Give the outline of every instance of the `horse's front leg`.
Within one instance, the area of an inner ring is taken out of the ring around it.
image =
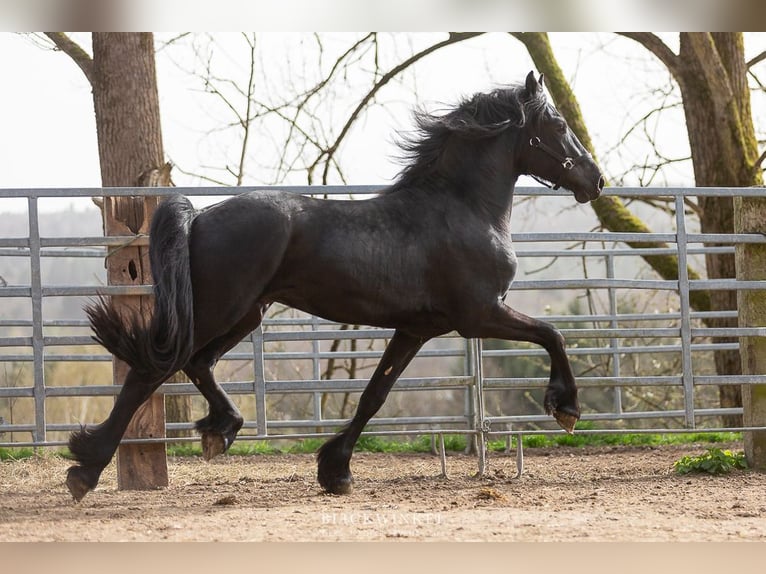
[[[494,338],[507,340],[529,342],[542,346],[549,354],[551,361],[551,369],[550,380],[545,394],[544,405],[546,413],[553,416],[561,427],[571,434],[580,415],[580,410],[577,395],[577,389],[571,366],[565,352],[565,340],[559,331],[549,323],[532,318],[516,311],[498,299],[498,303],[481,316],[481,325],[460,331],[463,336],[486,338]]]
[[[354,417],[342,431],[323,445],[318,454],[318,482],[328,492],[336,494],[346,494],[351,492],[353,481],[349,466],[354,446],[366,424],[382,406],[395,382],[406,367],[415,356],[427,339],[413,336],[400,331],[396,331],[361,397]]]

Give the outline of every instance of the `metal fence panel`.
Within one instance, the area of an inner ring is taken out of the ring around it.
[[[731,253],[736,243],[766,243],[766,236],[754,234],[713,235],[690,232],[683,211],[685,196],[741,196],[763,194],[763,190],[732,188],[607,189],[608,194],[623,197],[672,197],[676,211],[675,231],[646,234],[591,232],[528,232],[513,234],[519,258],[548,258],[555,261],[580,260],[602,275],[523,279],[514,282],[510,296],[532,292],[577,291],[583,299],[598,299],[602,308],[576,313],[558,312],[543,317],[558,325],[570,343],[569,355],[581,368],[578,384],[583,391],[610,395],[609,401],[586,406],[582,419],[596,425],[585,432],[677,432],[715,428],[718,416],[742,413],[740,409],[721,409],[704,398],[722,384],[765,384],[766,376],[720,376],[698,364],[706,362],[713,351],[737,349],[737,337],[766,336],[766,328],[708,328],[704,320],[736,316],[736,312],[697,312],[691,308],[690,293],[696,290],[766,289],[766,281],[690,280],[686,269],[690,258],[710,253]],[[0,445],[56,446],[65,444],[66,434],[83,423],[100,422],[89,418],[89,401],[108,399],[120,390],[107,379],[75,381],[77,373],[112,359],[90,340],[87,322],[82,314],[65,318],[48,316],[45,303],[56,298],[92,297],[98,294],[147,294],[151,287],[108,287],[98,283],[54,284],[45,280],[45,262],[68,257],[77,266],[88,260],[102,260],[108,250],[127,244],[147,244],[148,237],[50,237],[40,233],[40,202],[47,198],[180,193],[197,198],[219,198],[254,188],[215,188],[131,189],[0,189],[0,212],[3,198],[27,199],[28,233],[23,237],[0,237],[0,260],[24,261],[30,278],[27,284],[0,283],[0,308],[10,309],[10,300],[29,301],[28,316],[0,315]],[[243,404],[247,417],[240,438],[255,440],[328,436],[343,423],[350,410],[328,408],[334,397],[345,404],[366,386],[367,367],[375,362],[393,331],[339,325],[297,313],[270,314],[262,326],[223,358],[223,388]],[[537,409],[518,410],[499,397],[511,393],[519,402],[534,402],[548,382],[539,372],[546,353],[538,348],[464,342],[453,333],[430,343],[417,357],[423,364],[397,382],[398,410],[385,410],[371,421],[369,431],[374,434],[430,434],[459,433],[484,437],[534,432],[553,432],[552,420]],[[619,276],[617,269],[623,260],[655,254],[678,256],[678,280]],[[649,314],[635,309],[621,309],[621,293],[636,293],[660,292],[677,302],[677,308]],[[278,187],[289,191],[320,196],[365,196],[376,192],[380,186]],[[518,197],[565,196],[566,192],[537,188],[517,188]],[[161,390],[168,395],[197,395],[193,384],[164,384]],[[640,388],[645,396],[672,397],[652,408],[635,398]],[[664,370],[640,372],[651,360],[672,365]],[[643,243],[665,242],[669,246],[626,248],[625,241]],[[192,421],[167,423],[168,430],[189,431]],[[508,376],[503,369],[517,363],[530,368]],[[429,413],[429,404],[447,404],[442,413]],[[346,378],[333,375],[341,362],[346,365]],[[712,342],[711,337],[730,337],[727,342]],[[166,439],[172,441],[195,440],[191,437]],[[63,414],[59,401],[69,401]]]

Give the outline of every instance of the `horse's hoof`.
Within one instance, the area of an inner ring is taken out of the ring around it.
[[[353,477],[350,472],[342,473],[324,473],[320,470],[317,475],[317,479],[321,487],[328,493],[341,495],[350,494],[353,489]]]
[[[89,491],[93,488],[86,479],[85,472],[83,468],[79,466],[73,466],[68,469],[67,473],[66,486],[76,502],[80,502]]]
[[[207,433],[203,433],[201,439],[204,459],[208,461],[225,452],[227,445],[227,441],[221,434]]]
[[[350,494],[353,490],[353,480],[350,478],[343,478],[333,481],[321,482],[321,485],[327,493],[331,494],[342,495]]]
[[[554,411],[553,415],[558,424],[569,434],[574,434],[575,425],[577,422],[579,417],[577,416],[559,411]]]

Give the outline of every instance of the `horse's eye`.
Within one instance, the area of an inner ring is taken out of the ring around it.
[[[559,133],[563,135],[567,133],[568,127],[566,123],[567,122],[561,121],[557,122],[556,128]]]

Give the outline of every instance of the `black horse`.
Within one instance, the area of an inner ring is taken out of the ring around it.
[[[183,195],[170,197],[157,209],[151,225],[150,260],[154,278],[155,307],[149,326],[137,317],[124,315],[103,298],[86,309],[97,341],[131,367],[107,420],[73,433],[68,444],[77,464],[68,469],[67,486],[77,501],[95,487],[135,411],[173,372],[183,369],[209,403],[209,414],[196,423],[207,459],[228,450],[243,422],[242,415],[214,379],[213,368],[219,358],[259,325],[270,304],[278,302],[336,322],[394,328],[395,332],[361,398],[354,418],[318,453],[318,482],[329,493],[348,493],[353,486],[349,465],[355,443],[369,419],[380,409],[395,381],[427,340],[454,330],[462,336],[526,341],[542,345],[551,357],[551,374],[544,401],[545,409],[570,433],[580,414],[574,377],[565,353],[563,336],[550,324],[526,317],[503,302],[517,267],[509,230],[514,187],[519,175],[528,174],[572,191],[581,204],[599,197],[604,181],[595,163],[555,109],[546,100],[540,81],[530,72],[524,84],[475,95],[441,116],[417,115],[419,134],[402,144],[410,159],[395,183],[374,198],[362,201],[320,200],[280,191],[259,191],[242,194],[197,212]]]

